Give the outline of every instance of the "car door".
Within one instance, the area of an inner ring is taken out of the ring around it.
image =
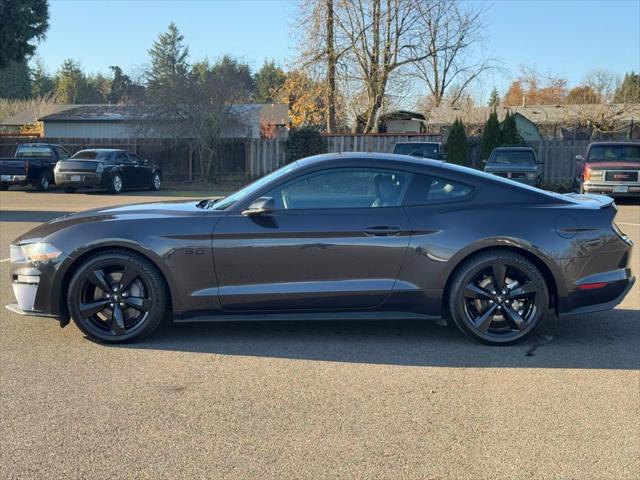
[[[143,159],[136,154],[129,153],[129,157],[137,167],[138,181],[138,186],[150,186],[152,183],[152,175],[153,167],[145,163]]]
[[[289,181],[262,196],[273,198],[275,211],[264,215],[247,215],[240,211],[233,211],[220,220],[215,229],[213,239],[215,269],[219,284],[219,299],[225,310],[305,310],[374,308],[383,304],[391,292],[402,264],[410,238],[409,222],[401,204],[411,173],[371,168],[335,168],[306,174]]]

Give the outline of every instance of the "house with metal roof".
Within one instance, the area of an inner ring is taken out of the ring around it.
[[[67,138],[190,138],[190,131],[186,128],[180,128],[186,118],[180,114],[179,109],[170,111],[161,106],[153,105],[80,105],[60,112],[42,116],[39,120],[44,124],[44,137]],[[229,120],[222,130],[222,138],[260,138],[262,125],[266,123],[277,128],[285,128],[289,125],[288,104],[239,104],[231,106]]]

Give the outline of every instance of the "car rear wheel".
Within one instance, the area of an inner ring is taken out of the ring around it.
[[[121,174],[120,173],[116,173],[112,175],[111,181],[109,185],[109,192],[113,194],[116,194],[121,192],[123,187],[123,178]]]
[[[491,345],[509,345],[523,340],[533,333],[545,316],[549,302],[549,295],[545,280],[538,268],[526,258],[508,251],[493,251],[478,255],[465,262],[457,272],[452,282],[448,299],[450,312],[453,320],[460,330],[471,338],[479,342]]]
[[[161,174],[157,171],[153,173],[152,178],[152,183],[150,187],[151,191],[156,191],[160,190],[162,180],[161,178]]]
[[[48,172],[44,172],[40,174],[36,187],[38,191],[46,191],[49,189],[50,183],[50,175]]]
[[[75,273],[69,285],[67,297],[67,305],[73,319],[79,329],[92,339],[106,343],[120,343],[142,338],[152,333],[160,324],[165,314],[168,303],[168,292],[161,274],[153,264],[143,257],[132,252],[115,250],[103,252],[85,261]]]

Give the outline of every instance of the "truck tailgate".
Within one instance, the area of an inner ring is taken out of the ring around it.
[[[0,175],[25,175],[27,171],[26,166],[26,159],[6,158],[0,158]]]

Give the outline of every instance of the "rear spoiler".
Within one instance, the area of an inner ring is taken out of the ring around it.
[[[587,206],[596,209],[602,209],[612,207],[617,210],[616,205],[615,207],[614,199],[605,195],[589,194],[581,194],[571,193],[565,195],[577,204]]]

